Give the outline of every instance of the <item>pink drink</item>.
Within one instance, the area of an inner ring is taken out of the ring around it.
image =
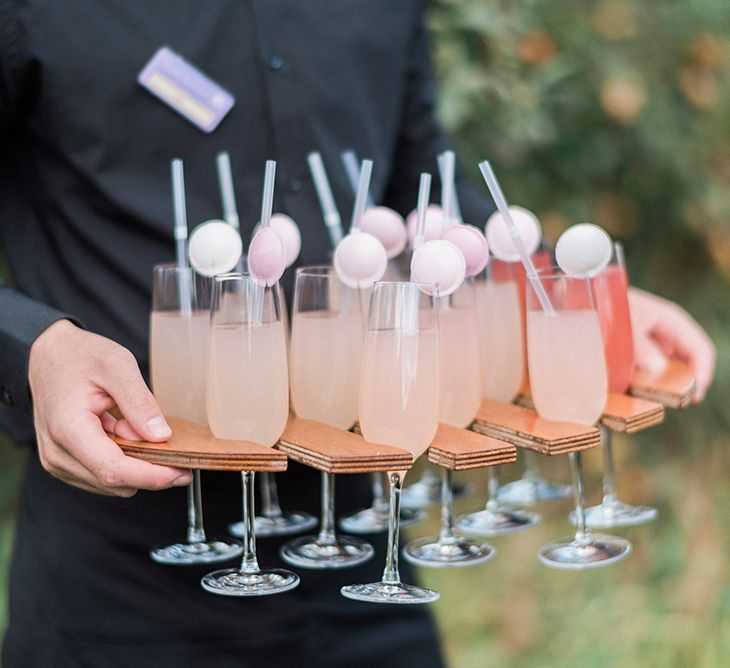
[[[541,311],[528,312],[528,356],[532,397],[537,411],[541,417],[552,420],[574,422],[587,425],[595,425],[604,410],[607,392],[607,379],[601,331],[597,313],[592,310],[557,311],[554,315],[547,315]]]
[[[473,300],[471,305],[454,304],[439,310],[439,330],[440,372],[441,384],[439,390],[440,398],[439,421],[458,427],[466,427],[473,421],[481,403],[482,385],[477,315]]]
[[[342,314],[326,311],[312,311],[294,314],[290,359],[291,399],[295,413],[302,418],[315,420],[338,428],[349,429],[357,419],[360,376],[360,366],[362,358],[363,330],[362,318],[357,311]]]
[[[499,280],[495,277],[477,283],[478,312],[480,329],[479,334],[481,355],[482,391],[483,398],[507,402],[512,401],[518,393],[522,384],[525,372],[525,360],[523,350],[523,337],[522,310],[517,281],[511,280]]]
[[[189,420],[201,424],[207,424],[205,391],[206,377],[206,362],[210,313],[206,310],[184,314],[177,312],[153,311],[150,317],[150,368],[151,382],[155,398],[164,414]]]
[[[435,328],[408,335],[400,331],[390,330],[371,331],[367,334],[364,350],[359,404],[360,424],[364,438],[371,443],[385,444],[407,449],[416,457],[424,453],[435,436],[438,425],[439,396],[438,330]]]
[[[592,279],[592,284],[603,337],[608,377],[608,387],[611,392],[624,393],[628,389],[634,366],[634,355],[631,325],[627,294],[628,286],[628,278],[624,267],[615,264],[609,266],[597,276]]]
[[[210,330],[210,345],[207,392],[208,421],[212,432],[218,438],[247,441],[270,447],[276,444],[286,425],[289,410],[288,375],[284,325],[279,320],[259,325],[247,324],[229,324],[213,325]]]

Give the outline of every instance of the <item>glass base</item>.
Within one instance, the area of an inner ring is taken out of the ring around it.
[[[464,532],[478,535],[493,536],[508,534],[528,529],[540,523],[542,517],[537,513],[509,508],[503,506],[494,511],[485,509],[458,517],[456,523],[457,528]]]
[[[376,583],[343,586],[340,591],[342,595],[347,598],[365,602],[393,604],[422,604],[436,601],[441,595],[437,592],[429,589],[397,582],[385,582],[381,581]]]
[[[422,478],[416,482],[404,488],[401,494],[401,509],[423,510],[428,508],[433,505],[441,502],[441,480],[438,476],[431,478]],[[452,490],[452,494],[454,499],[462,497],[469,493],[469,489],[468,485],[454,483]]]
[[[550,543],[542,547],[537,555],[541,563],[550,567],[560,569],[584,569],[602,567],[623,559],[631,552],[632,546],[630,542],[624,539],[612,536],[599,534],[589,535],[586,540],[579,542],[572,538],[567,538]]]
[[[232,539],[219,539],[215,538],[205,542],[189,543],[177,543],[156,547],[149,552],[152,560],[158,563],[168,565],[188,565],[217,563],[241,556],[243,552],[243,547],[241,543]]]
[[[617,501],[612,503],[604,503],[586,509],[586,525],[591,528],[607,528],[639,525],[652,521],[657,518],[658,512],[656,508],[645,506],[633,506]],[[575,513],[571,512],[569,519],[572,524],[576,525]]]
[[[206,591],[216,594],[228,596],[258,596],[278,594],[292,589],[298,586],[300,579],[295,573],[282,569],[271,569],[248,574],[238,569],[226,569],[213,572],[203,577],[200,584]]]
[[[340,519],[339,524],[340,528],[344,531],[355,534],[371,534],[387,531],[388,527],[388,507],[386,504],[382,510],[374,507],[368,508]],[[400,516],[400,526],[406,526],[420,522],[427,518],[427,514],[422,510],[408,509],[401,507]]]
[[[457,536],[448,542],[439,542],[438,538],[425,538],[412,541],[406,545],[403,551],[404,558],[408,561],[417,565],[436,568],[445,567],[461,567],[474,565],[488,561],[496,555],[496,550],[489,544],[476,542],[464,537]]]
[[[318,525],[318,519],[312,515],[304,512],[295,511],[289,512],[286,511],[276,516],[255,516],[255,534],[257,538],[273,536],[281,536],[298,534],[311,529]],[[230,534],[242,539],[244,526],[242,521],[240,521],[229,525],[228,529]]]
[[[290,565],[311,569],[336,569],[352,567],[366,562],[371,559],[374,554],[374,547],[362,539],[339,535],[335,537],[335,542],[330,544],[321,542],[317,536],[306,536],[292,540],[283,545],[280,550],[280,555],[283,560]]]
[[[517,506],[532,505],[538,502],[568,498],[572,496],[572,489],[570,485],[548,481],[538,476],[530,475],[505,484],[499,488],[498,499],[502,502]]]

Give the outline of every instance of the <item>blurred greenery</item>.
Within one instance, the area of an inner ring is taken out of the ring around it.
[[[488,156],[495,164],[508,198],[535,211],[552,241],[569,223],[590,221],[600,224],[625,243],[632,282],[682,303],[707,329],[719,348],[716,385],[702,406],[670,413],[664,425],[616,442],[620,494],[627,501],[657,505],[662,513],[655,523],[625,531],[636,549],[628,560],[601,571],[578,573],[554,572],[539,565],[535,555],[541,543],[568,533],[568,502],[544,507],[545,523],[530,532],[494,540],[500,553],[491,563],[462,571],[423,571],[426,582],[443,593],[435,608],[451,665],[459,668],[560,667],[721,668],[730,657],[730,487],[723,478],[729,469],[730,333],[730,141],[730,15],[726,0],[442,0],[432,3],[428,22],[434,39],[434,58],[441,90],[439,115],[455,137],[462,162],[480,183],[475,163]],[[5,581],[23,452],[0,442],[0,583]],[[598,452],[586,456],[591,501],[601,493]],[[545,472],[559,479],[569,475],[564,457],[543,462]],[[484,475],[469,474],[478,494],[460,504],[464,510],[483,496]],[[6,587],[0,585],[0,630],[4,625]],[[514,465],[503,474],[506,480],[519,474]]]
[[[493,562],[468,572],[424,571],[425,580],[443,594],[435,607],[451,664],[459,668],[560,667],[718,667],[727,665],[730,654],[730,570],[726,560],[730,541],[729,488],[724,477],[730,466],[727,405],[730,400],[730,142],[730,14],[726,0],[501,0],[442,0],[433,3],[429,18],[440,90],[440,117],[455,137],[461,161],[480,183],[476,162],[487,157],[494,162],[508,199],[536,211],[551,241],[569,224],[587,221],[602,225],[625,244],[632,282],[680,302],[703,324],[718,346],[717,382],[702,406],[669,414],[665,425],[617,442],[620,492],[627,501],[657,505],[662,513],[656,523],[626,531],[636,550],[628,560],[599,572],[556,573],[539,565],[534,555],[541,544],[569,532],[565,517],[570,505],[544,506],[545,523],[534,531],[494,540],[500,553]],[[595,502],[600,494],[600,461],[597,453],[589,454],[589,491]],[[546,463],[546,470],[566,479],[568,466],[561,459]]]

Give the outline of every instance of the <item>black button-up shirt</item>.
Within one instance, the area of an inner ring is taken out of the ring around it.
[[[0,242],[14,275],[15,287],[0,285],[0,425],[22,439],[32,437],[26,360],[31,342],[53,321],[66,315],[130,348],[145,369],[147,361],[147,330],[152,266],[174,256],[169,160],[180,156],[185,162],[189,225],[222,215],[213,161],[217,151],[230,151],[243,236],[247,239],[258,217],[264,160],[278,160],[274,210],[289,213],[299,224],[304,238],[299,264],[320,263],[328,257],[328,238],[305,160],[309,150],[321,150],[344,221],[348,220],[353,201],[338,155],[348,147],[375,161],[372,188],[374,200],[406,213],[415,206],[419,172],[436,172],[436,154],[449,145],[434,117],[434,90],[420,0],[189,0],[133,2],[126,0],[0,0]],[[254,608],[263,614],[260,633],[271,635],[270,619],[289,619],[320,613],[331,622],[340,602],[335,592],[330,608],[317,608],[318,588],[336,591],[336,577],[305,574],[300,590],[268,605],[214,600],[197,590],[196,579],[150,565],[145,553],[150,544],[170,536],[172,516],[182,537],[184,490],[140,495],[129,501],[92,497],[46,476],[32,453],[21,515],[11,601],[11,647],[23,647],[23,624],[42,640],[36,650],[54,652],[42,633],[77,640],[121,637],[153,643],[145,614],[166,643],[189,634],[208,638],[214,625],[231,643],[242,632],[235,616]],[[138,86],[136,76],[163,44],[176,51],[235,96],[235,105],[213,134],[206,135]],[[237,484],[214,484],[217,503],[207,503],[206,520],[221,532],[235,514]],[[283,500],[317,509],[316,478],[297,488],[296,475],[286,474],[282,488]],[[462,210],[467,221],[481,225],[490,208],[476,191],[459,182]],[[393,658],[385,635],[361,646],[362,656]],[[88,575],[91,562],[104,565],[119,587],[111,594],[102,579]],[[421,614],[378,610],[367,619],[422,620]],[[370,500],[353,492],[339,503],[341,513]],[[275,543],[263,541],[264,557],[275,560]],[[167,655],[192,666],[188,654],[171,651]],[[354,582],[365,576],[355,568],[341,582]],[[421,639],[414,645],[433,654],[433,646]],[[381,563],[372,564],[368,576],[377,578]],[[174,618],[177,635],[162,626]],[[344,652],[341,665],[358,665]],[[272,636],[286,646],[286,632]],[[140,618],[129,611],[147,605]],[[62,564],[62,580],[52,578]]]
[[[0,287],[0,380],[20,411],[28,410],[26,368],[28,345],[61,311],[79,319],[86,327],[130,347],[144,368],[147,360],[147,326],[152,265],[173,259],[169,160],[179,155],[185,162],[190,226],[221,215],[213,158],[220,149],[230,151],[244,239],[248,237],[258,217],[264,160],[274,157],[278,162],[275,208],[296,218],[303,233],[302,264],[321,262],[327,258],[328,240],[306,164],[306,154],[315,148],[322,152],[344,220],[350,218],[351,194],[337,155],[349,146],[375,161],[372,190],[375,200],[407,213],[414,205],[419,171],[435,171],[435,155],[448,144],[433,116],[434,92],[419,2],[408,0],[332,0],[235,2],[184,0],[142,3],[65,0],[59,3],[0,1],[0,138],[0,243],[10,263],[18,291]],[[234,94],[237,103],[215,132],[207,136],[137,85],[136,76],[160,45],[168,45]],[[481,223],[489,207],[465,185],[460,193],[466,218]]]

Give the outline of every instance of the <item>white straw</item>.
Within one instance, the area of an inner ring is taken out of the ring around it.
[[[216,157],[217,174],[220,193],[222,202],[224,219],[236,230],[240,230],[240,224],[237,209],[229,154],[226,152],[221,152]]]
[[[431,182],[432,178],[430,174],[426,173],[421,173],[418,193],[417,216],[417,220],[416,231],[413,246],[414,251],[424,242],[425,236],[426,217],[430,194]]]
[[[489,162],[485,160],[479,164],[480,169],[500,213],[506,225],[509,234],[521,259],[527,275],[544,312],[549,315],[554,315],[554,310],[547,294],[538,276],[534,265],[526,250],[517,228],[511,216],[506,200],[492,168]]]
[[[179,271],[178,289],[180,310],[184,313],[189,313],[192,309],[191,285],[189,283],[189,266],[186,245],[188,236],[188,232],[183,162],[179,159],[172,159],[171,164],[171,173],[173,196],[174,230],[174,235],[176,247],[176,261]]]
[[[276,171],[276,161],[271,160],[267,160],[266,163],[261,209],[261,229],[269,227],[272,213],[273,205],[274,188]],[[257,283],[254,298],[254,306],[253,321],[255,325],[261,325],[263,316],[264,286]]]
[[[357,156],[354,150],[349,149],[341,153],[341,160],[346,172],[353,194],[356,194],[358,190],[359,177],[361,170],[359,165]],[[367,208],[373,207],[375,205],[368,191],[366,202]]]
[[[360,221],[366,209],[366,205],[367,195],[369,188],[373,164],[372,160],[363,160],[359,176],[359,180],[354,204],[350,229],[350,233],[360,230]]]
[[[458,193],[455,184],[455,154],[451,151],[445,151],[438,155],[437,158],[439,173],[442,183],[445,181],[445,169],[446,155],[451,152],[454,162],[454,172],[452,178],[451,202],[449,214],[452,224],[457,223],[462,221],[460,207],[458,199]]]
[[[440,174],[441,178],[441,205],[443,212],[443,228],[446,229],[455,223],[454,216],[454,208],[453,204],[454,188],[455,162],[455,155],[453,151],[446,151],[443,155],[443,168]]]
[[[317,151],[308,153],[307,160],[323,214],[324,221],[327,227],[332,248],[335,248],[343,236],[343,229],[340,215],[335,203],[322,159],[321,154]]]
[[[276,161],[271,160],[267,160],[266,163],[264,183],[261,210],[261,228],[269,226],[272,213],[273,205],[274,188],[276,171]]]

